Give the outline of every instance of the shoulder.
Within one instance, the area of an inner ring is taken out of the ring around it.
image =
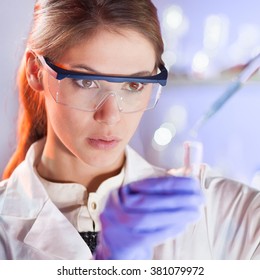
[[[212,175],[207,171],[202,179],[202,188],[205,194],[206,200],[205,215],[207,222],[214,231],[215,233],[215,240],[221,239],[231,246],[232,242],[234,246],[233,251],[240,249],[240,252],[233,253],[241,258],[252,258],[253,254],[260,243],[260,192],[241,182],[218,176]]]
[[[225,197],[225,200],[230,199],[234,199],[234,197],[241,199],[245,199],[246,198],[250,200],[253,197],[259,197],[258,199],[260,199],[260,193],[259,191],[242,182],[224,177],[220,175],[213,172],[209,167],[205,167],[203,171],[201,173],[200,179],[202,188],[206,194],[211,194],[215,196]]]
[[[25,217],[29,215],[36,216],[39,211],[47,199],[49,198],[43,185],[39,178],[34,165],[35,161],[37,157],[38,153],[35,152],[35,145],[32,145],[27,154],[25,160],[20,163],[16,168],[8,179],[0,182],[0,214],[2,215],[20,217]]]
[[[257,214],[257,215],[260,220],[260,192],[257,190],[241,182],[221,177],[212,177],[207,179],[203,187],[206,196],[208,201],[208,204],[217,206],[219,212],[225,213],[225,211],[230,213],[233,211],[233,215],[241,215],[245,216],[251,213]]]
[[[205,196],[204,218],[207,226],[207,231],[213,247],[219,257],[220,258],[247,259],[260,258],[259,246],[260,244],[260,192],[241,182],[223,177],[213,173],[208,167],[201,175],[201,186]]]

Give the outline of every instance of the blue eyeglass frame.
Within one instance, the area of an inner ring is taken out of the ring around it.
[[[101,80],[106,80],[104,81],[119,83],[129,81],[129,82],[152,83],[158,83],[162,86],[163,86],[167,85],[168,71],[163,64],[159,66],[160,73],[152,76],[142,76],[138,77],[132,76],[122,76],[100,75],[83,73],[75,71],[67,70],[58,66],[54,64],[46,57],[42,56],[38,56],[39,59],[42,63],[44,59],[44,62],[57,74],[55,78],[59,80],[61,80],[65,78],[80,79]]]

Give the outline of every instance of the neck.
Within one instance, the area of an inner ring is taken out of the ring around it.
[[[47,180],[52,182],[67,183],[78,183],[83,185],[87,187],[88,192],[95,192],[101,183],[107,179],[111,177],[115,176],[120,173],[124,163],[124,156],[112,165],[103,167],[94,167],[87,164],[67,150],[63,145],[56,145],[51,141],[47,138],[45,146],[40,160],[37,167],[37,170],[40,176]]]

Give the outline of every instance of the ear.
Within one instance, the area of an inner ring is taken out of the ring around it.
[[[40,66],[40,61],[39,63],[38,59],[35,54],[31,51],[27,51],[26,54],[26,74],[28,82],[30,86],[33,90],[38,91],[38,92],[43,91],[44,87],[43,88],[42,69]]]

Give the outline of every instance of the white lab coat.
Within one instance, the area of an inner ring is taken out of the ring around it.
[[[28,152],[25,161],[18,166],[9,179],[0,183],[0,259],[91,259],[92,255],[89,249],[74,227],[52,202],[34,169],[34,164],[39,152],[37,147],[41,143],[35,143]],[[201,179],[201,186],[206,196],[206,206],[203,210],[200,220],[195,224],[188,227],[185,232],[173,240],[166,240],[164,244],[158,245],[154,250],[154,259],[260,259],[260,193],[241,184],[236,182],[215,177],[211,178],[205,173]],[[128,146],[126,150],[127,159],[124,183],[131,182],[142,178],[166,174],[165,170],[152,166]]]

